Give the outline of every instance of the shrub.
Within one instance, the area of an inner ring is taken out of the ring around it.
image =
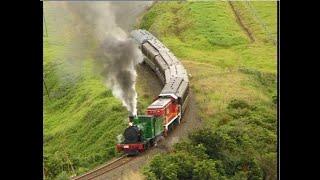
[[[175,151],[184,152],[188,153],[198,158],[199,159],[207,159],[208,157],[208,155],[206,153],[206,149],[204,145],[202,144],[193,145],[191,142],[181,142],[174,145],[174,147]]]
[[[204,129],[197,131],[189,135],[190,140],[194,143],[192,144],[203,144],[206,150],[206,154],[208,154],[211,158],[216,159],[217,159],[221,158],[222,154],[222,150],[224,147],[225,142],[223,138],[217,134],[212,132],[210,129]]]
[[[157,179],[191,179],[194,165],[195,160],[197,159],[195,157],[187,153],[181,152],[177,152],[179,153],[168,154],[170,155],[164,156],[158,155],[154,157],[146,171],[145,170],[144,174],[149,177],[149,174],[151,179],[155,177]]]
[[[239,109],[250,108],[249,104],[245,101],[243,100],[234,99],[229,102],[231,103],[229,103],[227,108],[230,109]]]
[[[265,88],[269,91],[271,92],[271,91],[275,90],[276,84],[276,78],[277,80],[276,74],[272,73],[269,73],[263,72],[253,69],[241,67],[240,69],[239,67],[239,72],[241,72],[245,74],[251,75],[254,79],[256,81]]]
[[[216,170],[215,166],[215,162],[212,160],[202,160],[204,161],[200,161],[196,162],[193,171],[193,178],[191,179],[200,180],[217,179],[221,179],[219,174]]]

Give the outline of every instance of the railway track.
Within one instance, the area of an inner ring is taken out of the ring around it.
[[[189,91],[189,79],[186,70],[180,61],[171,53],[169,49],[164,46],[159,40],[150,33],[148,31],[139,29],[132,31],[131,36],[135,39],[146,58],[144,59],[146,63],[156,75],[162,84],[163,88],[158,96],[160,100],[160,98],[167,100],[165,105],[176,103],[175,104],[174,108],[169,108],[177,110],[173,113],[177,113],[172,119],[171,121],[162,121],[164,122],[157,121],[164,124],[163,130],[160,123],[159,133],[167,133],[173,126],[175,121],[180,124],[180,115],[184,115],[190,100]],[[100,178],[109,174],[110,178],[114,179],[115,177],[111,171],[117,170],[121,171],[121,166],[126,167],[123,166],[137,157],[129,157],[125,155],[107,164],[101,166],[93,170],[82,175],[75,177],[70,178],[76,180],[83,180],[96,179]],[[174,139],[172,139],[170,144],[174,144]],[[155,135],[150,135],[151,138],[155,138]],[[152,114],[153,117],[156,114]],[[164,116],[163,114],[158,116]],[[168,107],[168,112],[170,111]]]
[[[113,170],[133,160],[136,157],[130,157],[126,155],[124,155],[120,157],[107,164],[101,166],[91,171],[79,176],[73,177],[70,179],[75,180],[88,180],[93,179]]]

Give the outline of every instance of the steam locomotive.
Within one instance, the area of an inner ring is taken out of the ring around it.
[[[145,56],[144,61],[155,73],[163,84],[163,88],[156,100],[146,109],[146,115],[130,116],[129,119],[129,127],[125,129],[123,134],[124,140],[122,143],[116,145],[117,152],[123,152],[131,155],[140,153],[153,146],[158,141],[159,137],[166,136],[173,130],[173,127],[179,124],[185,112],[189,99],[189,81],[187,73],[180,61],[171,53],[169,49],[162,44],[159,40],[148,31],[139,29],[131,32],[131,37],[138,43],[139,47],[144,55]]]

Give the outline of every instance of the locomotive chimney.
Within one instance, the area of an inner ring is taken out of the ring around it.
[[[134,118],[134,116],[133,115],[129,115],[129,122],[132,122]]]

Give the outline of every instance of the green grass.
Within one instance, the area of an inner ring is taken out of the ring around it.
[[[72,67],[68,67],[66,60],[63,60],[63,50],[59,50],[60,46],[63,46],[63,40],[60,45],[56,47],[49,45],[50,38],[56,39],[52,36],[45,38],[44,53],[45,54],[44,61],[45,79],[49,94],[50,100],[44,90],[44,157],[45,169],[47,177],[51,178],[65,171],[69,173],[74,169],[78,172],[82,172],[99,164],[115,156],[114,146],[117,141],[116,137],[126,125],[125,121],[127,113],[124,107],[122,107],[121,102],[113,97],[111,92],[103,83],[101,77],[92,73],[92,64],[89,59],[83,63],[81,70],[77,69],[74,71]],[[61,64],[57,66],[54,62],[61,57]]]
[[[117,136],[122,133],[127,124],[127,119],[128,113],[126,109],[119,100],[113,97],[111,90],[105,84],[102,78],[95,70],[93,62],[89,55],[94,49],[95,45],[87,35],[83,34],[82,39],[77,39],[76,30],[68,12],[57,3],[47,2],[44,7],[44,12],[48,32],[48,36],[44,36],[44,53],[43,62],[45,82],[49,93],[49,98],[45,89],[43,94],[44,100],[43,108],[44,112],[44,170],[46,179],[62,179],[70,176],[75,173],[79,174],[89,170],[97,166],[118,155],[115,151],[115,145],[117,142]],[[139,100],[139,112],[143,111],[150,100],[150,91],[143,92],[146,83],[139,78],[137,81],[138,94],[142,96]],[[84,42],[91,43],[87,46],[78,46]]]
[[[199,107],[199,116],[203,119],[207,126],[227,140],[234,142],[238,136],[245,140],[242,147],[231,143],[233,149],[228,146],[221,150],[226,154],[230,149],[237,152],[242,150],[256,159],[260,168],[269,176],[274,177],[276,162],[276,107],[274,102],[276,94],[276,48],[268,39],[264,30],[246,8],[245,4],[237,3],[236,7],[241,13],[245,24],[252,30],[257,40],[252,44],[246,34],[238,24],[228,3],[215,1],[216,2],[162,2],[155,5],[145,14],[139,27],[149,30],[163,41],[183,63],[192,76],[190,84]],[[90,56],[96,45],[85,32],[80,40],[76,37],[77,29],[67,12],[56,3],[46,2],[44,12],[49,36],[44,37],[44,74],[50,97],[44,92],[44,166],[46,179],[64,178],[73,174],[73,169],[78,174],[86,171],[116,156],[114,146],[117,141],[117,135],[121,134],[126,125],[127,112],[118,99],[114,98],[111,91],[107,88],[102,79],[95,71],[93,62]],[[276,24],[275,17],[276,7],[274,2],[251,2],[260,17],[268,26],[271,33],[276,34]],[[154,93],[144,78],[138,76],[136,88],[139,96],[138,109],[142,113],[146,107],[152,100]],[[229,108],[234,100],[243,101],[253,108],[240,110]],[[210,162],[198,162],[196,167],[201,167],[207,163],[214,164]],[[73,46],[88,42],[88,46]],[[200,168],[196,169],[195,173],[199,173]],[[238,157],[230,153],[230,157]]]
[[[234,5],[237,11],[239,11],[239,12],[241,16],[244,21],[245,25],[249,27],[255,37],[255,40],[259,42],[269,43],[273,43],[275,46],[277,35],[277,24],[276,20],[277,16],[276,2],[271,1],[262,3],[257,2],[253,2],[247,1],[249,2],[233,2]]]
[[[276,177],[276,109],[275,100],[277,95],[276,90],[277,55],[276,47],[269,38],[264,28],[251,11],[253,7],[255,12],[268,28],[272,36],[276,36],[276,2],[252,2],[250,7],[244,2],[235,2],[235,8],[239,12],[244,24],[251,30],[256,40],[252,43],[242,28],[237,22],[234,14],[228,2],[215,1],[211,2],[160,2],[153,6],[144,16],[139,27],[149,30],[159,38],[182,62],[192,76],[190,82],[191,87],[194,93],[199,109],[199,117],[205,120],[206,127],[210,127],[215,132],[230,133],[236,128],[249,140],[244,149],[240,147],[235,148],[250,152],[263,170],[264,176]],[[255,108],[246,112],[234,112],[227,108],[234,100],[242,101]],[[230,173],[227,177],[231,179]]]
[[[210,106],[223,106],[232,98],[241,96],[245,99],[252,101],[257,100],[271,101],[268,93],[261,92],[259,88],[252,88],[256,82],[247,74],[239,70],[244,67],[262,73],[272,74],[275,79],[276,67],[276,47],[272,44],[260,42],[250,43],[248,38],[236,21],[230,6],[225,2],[192,2],[182,3],[171,2],[167,3],[157,3],[144,17],[140,27],[148,29],[155,34],[173,51],[176,56],[180,58],[191,74],[193,75],[191,85],[196,91],[203,92],[196,95],[200,102],[205,100],[208,93],[215,103],[204,103],[203,106],[214,111]],[[174,16],[178,16],[182,22],[186,19],[192,22],[191,25],[183,29],[180,36],[175,35],[173,28],[170,32],[169,27],[180,25],[172,21]],[[276,91],[275,84],[273,84],[273,94]],[[209,43],[217,41],[221,43]]]

